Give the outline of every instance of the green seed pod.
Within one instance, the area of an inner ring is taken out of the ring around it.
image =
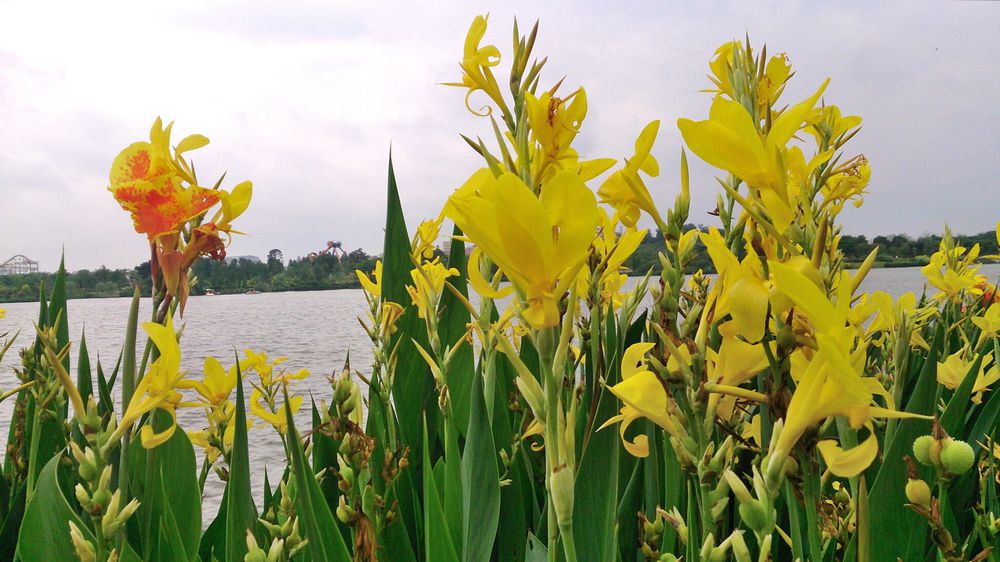
[[[915,440],[913,444],[913,453],[916,460],[922,464],[927,465],[933,465],[930,454],[930,449],[935,439],[930,435],[923,435]]]
[[[974,464],[976,460],[976,454],[969,444],[960,440],[949,440],[943,444],[940,455],[941,465],[950,473],[956,475],[961,475],[968,471]]]

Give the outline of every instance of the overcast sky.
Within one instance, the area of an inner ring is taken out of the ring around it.
[[[127,143],[144,139],[155,116],[175,121],[175,139],[198,131],[213,141],[193,155],[204,184],[228,169],[227,186],[246,178],[254,181],[254,202],[237,227],[251,235],[234,241],[230,255],[263,254],[274,247],[295,258],[339,239],[346,248],[380,252],[387,161],[390,144],[408,223],[436,215],[448,194],[481,164],[458,135],[484,132],[484,122],[465,111],[462,91],[437,84],[457,79],[466,28],[475,14],[491,12],[486,40],[509,55],[512,18],[516,15],[525,27],[541,19],[536,52],[549,56],[543,85],[565,76],[567,87],[586,86],[590,112],[576,146],[587,157],[626,157],[640,128],[655,117],[664,121],[655,150],[664,173],[650,184],[654,198],[664,209],[675,198],[680,137],[675,125],[677,117],[705,118],[709,106],[707,62],[720,42],[749,35],[772,52],[786,51],[797,73],[784,99],[799,100],[830,76],[825,100],[864,118],[864,129],[852,144],[872,161],[873,177],[865,207],[842,214],[848,233],[865,234],[939,232],[945,222],[964,234],[993,228],[1000,217],[1000,62],[1000,4],[989,2],[822,3],[673,6],[657,2],[259,2],[53,2],[0,0],[0,262],[18,252],[41,261],[43,271],[54,269],[64,245],[69,269],[131,266],[147,258],[147,245],[106,190],[110,161]],[[710,168],[692,167],[692,221],[707,223],[717,188]]]

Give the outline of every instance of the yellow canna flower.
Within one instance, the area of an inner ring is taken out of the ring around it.
[[[657,225],[662,225],[663,221],[644,182],[639,174],[640,170],[651,177],[656,177],[660,174],[657,160],[650,153],[657,134],[660,122],[656,120],[646,125],[635,142],[635,154],[627,160],[624,168],[615,172],[603,182],[597,193],[602,202],[615,208],[623,225],[633,228],[640,217],[640,212],[644,211],[656,221]]]
[[[707,120],[696,122],[689,119],[679,119],[677,124],[688,147],[710,165],[726,170],[756,189],[779,230],[783,231],[793,219],[793,205],[786,188],[787,175],[783,156],[788,142],[800,128],[828,84],[828,79],[807,99],[781,112],[773,121],[766,135],[762,135],[752,117],[741,103],[720,97],[714,100]]]
[[[163,325],[152,322],[143,323],[143,328],[158,350],[159,356],[151,365],[137,386],[131,399],[122,417],[120,428],[127,428],[138,422],[144,415],[156,409],[162,410],[170,415],[172,420],[170,427],[158,433],[148,424],[141,428],[141,442],[144,447],[153,448],[169,439],[176,429],[176,408],[181,405],[182,395],[176,390],[184,377],[184,372],[180,371],[181,353],[169,313]]]
[[[865,353],[865,347],[854,348],[858,340],[858,329],[848,324],[852,288],[848,274],[844,273],[838,286],[837,302],[832,303],[818,286],[804,273],[790,265],[775,262],[769,264],[776,288],[808,319],[814,331],[817,347],[810,360],[791,361],[792,375],[797,384],[784,418],[784,426],[774,448],[780,459],[789,454],[802,435],[810,428],[832,417],[846,417],[853,428],[860,428],[873,417],[922,417],[918,415],[878,406],[874,402],[874,396],[878,395],[888,399],[888,393],[876,379],[863,376]]]
[[[633,227],[627,228],[619,235],[617,228],[619,215],[615,213],[611,218],[603,208],[599,208],[599,234],[592,242],[594,257],[597,264],[595,271],[599,275],[593,280],[593,273],[587,265],[581,268],[577,281],[578,294],[587,295],[593,282],[600,290],[603,302],[613,304],[615,309],[619,306],[623,297],[621,290],[627,277],[623,264],[637,249],[647,234],[647,230],[637,230]]]
[[[736,41],[731,41],[719,46],[709,64],[711,74],[708,76],[716,88],[708,91],[727,96],[731,99],[737,99],[737,93],[734,89],[730,76],[735,64],[740,63],[742,67],[756,61],[746,62],[747,54],[742,44]],[[756,92],[757,110],[762,113],[766,108],[774,105],[783,91],[787,81],[791,76],[791,66],[785,53],[779,53],[769,59],[763,70],[756,78]]]
[[[274,400],[270,401],[256,388],[251,392],[250,405],[251,412],[263,421],[271,425],[283,435],[287,429],[287,420],[283,405],[276,403]],[[289,404],[293,414],[299,410],[303,401],[303,397],[298,395],[289,396]]]
[[[867,329],[867,334],[872,335],[880,333],[888,333],[895,336],[900,328],[900,320],[904,319],[912,329],[911,335],[910,346],[926,349],[930,347],[918,331],[938,310],[933,307],[916,308],[917,300],[916,295],[912,292],[903,293],[895,302],[890,294],[880,291],[876,291],[870,295],[870,300],[875,310],[875,315]]]
[[[161,120],[157,118],[150,131],[150,142],[136,142],[123,149],[114,160],[111,168],[109,189],[123,209],[130,212],[137,232],[146,234],[151,242],[160,236],[178,231],[186,222],[202,214],[219,201],[219,194],[215,191],[193,185],[187,188],[182,187],[182,181],[194,182],[178,161],[179,153],[208,144],[208,140],[199,135],[192,135],[181,141],[174,156],[170,150],[170,135],[172,123],[164,129]]]
[[[383,266],[381,260],[377,260],[371,277],[359,270],[355,270],[364,291],[372,298],[377,298],[381,297],[381,290],[382,272]]]
[[[542,149],[542,154],[545,160],[554,161],[559,160],[570,146],[579,131],[587,112],[587,99],[585,90],[580,88],[564,99],[556,97],[553,90],[547,91],[537,98],[530,92],[525,93],[525,105],[527,117],[532,133]],[[577,158],[574,152],[571,157]]]
[[[827,466],[827,470],[837,476],[847,478],[855,477],[865,470],[875,459],[878,454],[878,440],[871,423],[866,425],[870,432],[869,436],[861,443],[846,451],[839,446],[835,440],[827,439],[819,441],[816,445]]]
[[[609,418],[600,429],[616,423],[620,423],[619,430],[623,445],[630,454],[637,457],[647,457],[649,452],[648,439],[646,435],[638,435],[632,442],[625,439],[625,433],[630,424],[641,417],[648,418],[673,436],[679,435],[678,427],[670,411],[676,408],[659,377],[643,367],[645,354],[653,348],[655,343],[635,343],[624,351],[622,358],[621,369],[622,381],[608,389],[624,403],[619,415]]]
[[[742,263],[726,245],[721,233],[716,228],[710,228],[708,232],[700,234],[700,238],[715,266],[718,273],[715,290],[717,297],[715,308],[715,318],[721,318],[728,314],[732,315],[732,326],[727,328],[751,342],[757,342],[763,337],[766,324],[770,290],[770,282],[762,278],[760,260],[754,252],[748,252]]]
[[[489,170],[483,169],[476,173],[450,197],[444,212],[500,269],[518,290],[524,319],[537,329],[558,325],[559,319],[558,302],[574,280],[587,257],[598,226],[597,201],[578,174],[565,171],[558,173],[541,187],[541,193],[538,197],[515,174],[505,173],[496,179]],[[479,270],[476,258],[470,268],[470,279],[476,276],[471,269]]]
[[[868,160],[862,155],[857,157],[841,171],[831,175],[821,189],[824,199],[822,206],[829,206],[834,214],[839,213],[845,203],[849,201],[857,208],[863,204],[863,196],[866,192],[865,189],[870,181],[871,171]]]
[[[718,351],[707,349],[707,357],[709,365],[709,381],[731,386],[738,386],[753,378],[761,371],[767,368],[769,364],[762,344],[751,344],[731,336],[723,336],[721,344]]]
[[[830,141],[835,141],[861,125],[862,117],[853,115],[843,116],[839,107],[835,105],[828,105],[813,110],[807,121],[811,126],[804,130],[815,137],[817,146],[823,147]]]
[[[460,83],[445,83],[445,85],[468,88],[465,100],[467,109],[474,114],[484,116],[490,114],[488,107],[482,113],[474,111],[469,104],[469,99],[474,92],[482,90],[495,102],[499,104],[503,102],[499,86],[490,68],[500,63],[500,51],[495,45],[479,46],[487,30],[487,16],[476,16],[471,24],[464,43],[463,58],[460,64],[463,74]]]
[[[2,319],[6,316],[6,312],[5,309],[1,308],[0,309],[0,319]]]
[[[440,228],[444,219],[443,215],[435,219],[429,219],[421,222],[416,231],[412,243],[412,254],[415,260],[420,261],[433,259],[436,248],[435,244],[440,232]]]
[[[277,366],[287,361],[287,357],[282,356],[270,361],[268,354],[261,352],[256,352],[250,349],[245,349],[246,360],[240,364],[248,371],[252,370],[258,374],[262,387],[268,389],[280,384],[287,384],[294,380],[306,379],[310,374],[308,370],[302,369],[295,371],[280,370],[276,375],[274,371]]]
[[[980,342],[989,337],[995,337],[1000,331],[1000,304],[993,302],[984,312],[981,316],[972,317],[971,321],[981,330]]]
[[[974,362],[965,359],[967,348],[962,348],[957,352],[948,356],[944,361],[937,364],[937,381],[948,389],[955,390],[960,386],[971,369]],[[983,359],[980,363],[972,391],[972,402],[980,405],[984,393],[988,391],[990,386],[1000,378],[1000,368],[995,364],[987,371],[987,361]]]
[[[934,298],[941,299],[947,299],[953,302],[960,302],[963,293],[980,294],[982,290],[978,287],[986,278],[978,273],[979,265],[975,264],[979,256],[979,244],[974,245],[967,253],[966,248],[956,245],[946,229],[946,235],[941,241],[939,250],[932,255],[928,264],[921,269],[928,282],[940,291]]]
[[[209,406],[221,406],[229,401],[229,397],[237,384],[237,366],[233,365],[228,371],[224,369],[219,361],[213,357],[206,357],[204,364],[204,381],[199,381],[187,379],[179,381],[177,387],[185,389],[194,389]]]
[[[382,303],[380,324],[382,333],[386,335],[393,335],[397,330],[397,322],[404,312],[404,308],[400,305],[394,302],[388,301]]]
[[[443,291],[447,278],[460,275],[458,269],[445,267],[438,258],[432,261],[424,263],[411,271],[411,277],[414,285],[407,285],[406,289],[410,296],[414,305],[418,307],[418,314],[420,318],[427,318],[435,313],[438,301]]]

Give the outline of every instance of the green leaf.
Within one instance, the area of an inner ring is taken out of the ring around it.
[[[59,480],[58,470],[60,466],[61,454],[52,457],[41,470],[36,491],[26,509],[19,536],[17,549],[21,562],[34,562],[73,561],[77,560],[69,532],[69,522],[74,522],[88,540],[94,539],[87,526],[71,507],[63,493]]]
[[[63,349],[69,342],[68,314],[66,300],[66,273],[64,263],[64,258],[61,258],[59,268],[56,274],[48,308],[48,326],[56,326],[56,343],[59,350]],[[70,372],[70,358],[68,353],[62,362],[66,372]]]
[[[901,419],[889,444],[883,446],[883,460],[869,491],[869,508],[871,514],[892,514],[891,517],[869,517],[869,536],[878,539],[870,541],[870,560],[922,559],[927,535],[927,523],[915,513],[903,507],[908,502],[905,495],[905,484],[907,480],[907,469],[903,456],[911,454],[913,441],[920,435],[928,433],[930,429],[929,422],[915,419]],[[938,354],[944,345],[944,326],[938,326],[930,350],[904,409],[908,412],[928,415],[932,414],[937,386],[936,371]],[[845,555],[845,560],[854,560],[857,548],[853,539]]]
[[[86,341],[85,330],[81,335],[77,367],[77,388],[84,403],[87,404],[88,400],[93,393],[93,381],[90,361]]]
[[[256,536],[260,537],[257,511],[250,488],[250,473],[247,431],[245,393],[239,359],[237,355],[236,360],[237,375],[235,425],[229,480],[226,487],[226,538],[222,552],[216,551],[216,556],[224,556],[227,562],[241,562],[247,553],[246,536],[247,529],[251,529]]]
[[[472,380],[476,373],[472,345],[463,345],[454,355],[449,364],[448,377],[448,387],[454,421],[462,435],[466,435],[470,414],[470,394],[472,386]],[[467,325],[471,319],[469,311],[451,291],[446,289],[442,295],[439,307],[439,336],[442,344],[449,347],[462,340],[466,335]],[[448,282],[468,299],[466,254],[464,242],[454,237],[463,235],[457,225],[454,229],[448,262],[448,267],[457,269],[461,275],[449,278]]]
[[[399,431],[402,441],[411,447],[412,454],[418,455],[421,444],[419,431],[425,411],[431,427],[436,427],[435,421],[437,409],[429,406],[436,400],[433,378],[413,342],[427,348],[427,335],[424,323],[419,317],[406,290],[406,285],[411,282],[410,272],[413,267],[411,260],[411,245],[398,193],[392,161],[390,156],[388,173],[386,225],[383,258],[382,295],[385,300],[397,303],[405,307],[404,313],[397,323],[397,330],[389,346],[397,348],[397,359],[393,393],[399,424]]]
[[[445,478],[442,484],[444,512],[452,534],[452,540],[455,545],[462,544],[464,513],[462,470],[462,459],[458,441],[458,433],[453,420],[446,419],[444,430],[445,436],[444,443],[445,449],[444,464]]]
[[[141,503],[135,515],[138,522],[144,555],[157,554],[155,559],[190,560],[197,556],[201,535],[201,492],[197,477],[197,466],[193,448],[185,432],[178,428],[166,442],[152,449],[145,449],[137,442],[130,453],[129,463],[131,474],[132,489]],[[166,413],[155,409],[149,421],[157,432],[165,430],[172,421]],[[166,535],[160,534],[163,527],[170,529]],[[168,557],[167,552],[175,553]]]
[[[14,493],[13,498],[9,504],[5,502],[2,507],[7,510],[0,530],[0,560],[13,560],[19,532],[21,528],[25,511],[26,485],[22,483]],[[0,483],[7,485],[7,479],[0,479]],[[9,500],[6,496],[3,500]]]
[[[304,536],[308,541],[307,549],[313,561],[348,562],[352,559],[337,523],[323,495],[315,476],[306,459],[294,421],[286,390],[284,407],[287,423],[285,438],[291,472],[294,476],[297,487],[295,502],[296,512],[303,526]]]
[[[423,427],[423,466],[424,517],[425,523],[425,559],[446,562],[458,562],[459,558],[455,548],[441,502],[441,497],[436,484],[428,451],[429,447],[426,421]]]
[[[492,431],[485,404],[482,377],[473,373],[469,429],[462,460],[462,483],[464,502],[463,560],[467,562],[490,561],[499,520],[500,506],[500,491],[497,461],[497,450],[494,444]]]

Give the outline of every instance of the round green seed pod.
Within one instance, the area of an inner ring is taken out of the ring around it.
[[[913,453],[916,460],[922,464],[927,465],[933,465],[930,455],[930,449],[935,439],[930,435],[923,435],[916,439],[913,444]]]
[[[957,440],[950,440],[943,444],[940,457],[942,466],[950,473],[956,475],[960,475],[965,473],[974,465],[976,458],[975,452],[969,444],[963,441]]]

